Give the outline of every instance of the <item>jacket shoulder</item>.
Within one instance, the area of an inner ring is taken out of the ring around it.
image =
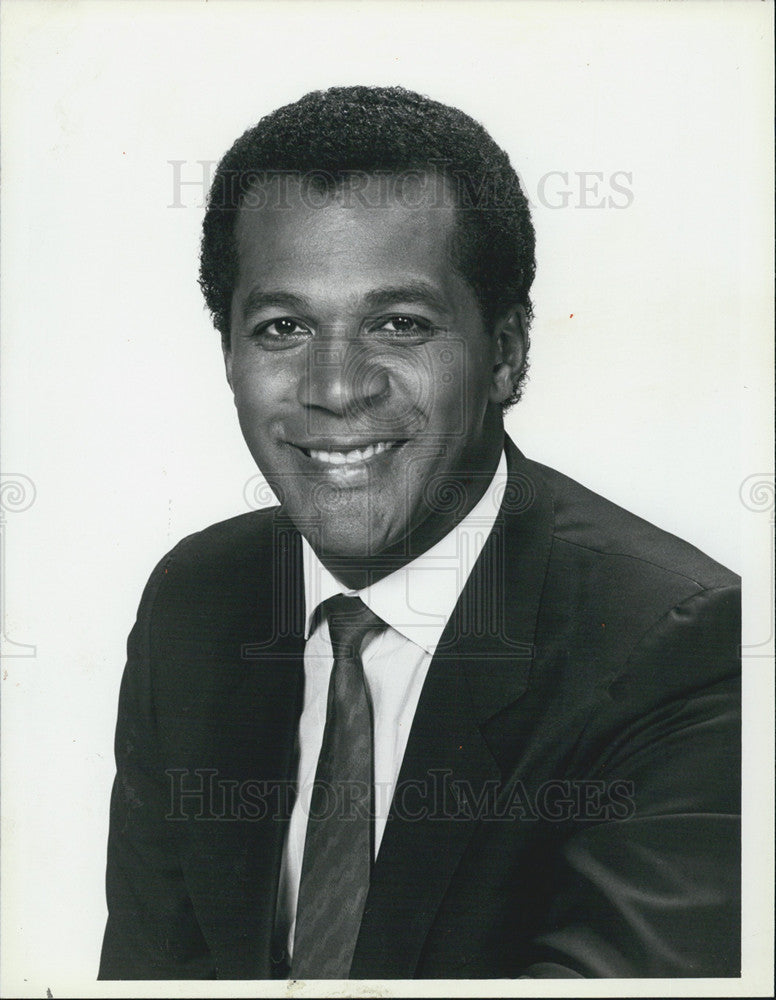
[[[602,559],[639,563],[647,575],[680,578],[702,590],[737,587],[741,581],[736,574],[688,542],[628,511],[558,471],[537,463],[530,462],[552,495],[554,514],[553,536],[557,542],[584,550],[593,557],[598,554]]]
[[[278,536],[288,538],[288,532],[277,517],[278,507],[273,507],[236,516],[209,526],[183,538],[160,560],[150,575],[141,599],[137,618],[142,619],[153,612],[155,618],[164,617],[166,612],[180,614],[185,617],[199,609],[221,607],[247,600],[247,594],[255,595],[272,578],[272,566]]]
[[[218,573],[227,571],[233,572],[236,567],[246,562],[252,562],[261,557],[270,555],[276,533],[276,515],[279,508],[272,507],[235,516],[208,526],[181,539],[162,559],[156,568],[168,573],[172,572],[176,574],[192,571],[201,574],[210,571]]]

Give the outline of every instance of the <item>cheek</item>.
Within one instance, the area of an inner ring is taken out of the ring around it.
[[[490,362],[487,343],[473,346],[468,339],[462,337],[451,341],[435,352],[432,364],[433,373],[431,378],[433,405],[431,409],[434,423],[453,435],[466,433],[473,423],[478,423],[487,404],[490,379]]]
[[[259,456],[267,453],[273,440],[272,423],[278,412],[279,406],[273,391],[273,380],[257,377],[256,373],[247,374],[244,370],[233,378],[232,384],[238,421],[242,434],[254,457],[258,461]]]
[[[239,357],[234,360],[232,368],[232,387],[238,411],[250,411],[256,414],[276,412],[278,404],[294,392],[295,383],[292,372],[286,367],[263,363],[261,358],[243,358]]]

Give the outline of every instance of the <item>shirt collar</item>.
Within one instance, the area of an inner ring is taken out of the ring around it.
[[[302,537],[306,621],[305,638],[310,636],[314,612],[321,602],[338,594],[357,596],[377,615],[394,629],[432,655],[452,614],[469,576],[494,525],[502,501],[507,475],[506,457],[503,451],[498,466],[482,498],[463,520],[430,549],[396,571],[360,591],[348,591],[323,565],[306,539]]]

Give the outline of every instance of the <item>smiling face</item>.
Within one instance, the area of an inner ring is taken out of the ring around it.
[[[475,505],[488,483],[482,475],[495,470],[503,444],[501,405],[511,392],[513,373],[523,358],[518,311],[506,315],[493,331],[486,331],[474,292],[452,265],[449,247],[455,224],[455,209],[441,179],[419,179],[398,198],[374,177],[356,199],[343,187],[326,195],[292,184],[269,181],[262,208],[242,207],[236,226],[240,270],[232,300],[230,342],[224,347],[227,372],[245,439],[257,464],[291,518],[333,573],[350,586],[363,586],[365,562],[371,561],[373,579],[430,547]]]

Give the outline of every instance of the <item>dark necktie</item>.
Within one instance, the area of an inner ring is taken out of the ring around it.
[[[373,749],[372,718],[360,651],[368,631],[385,629],[385,623],[369,610],[360,599],[339,595],[320,605],[327,616],[334,660],[329,686],[325,728],[310,805],[299,890],[291,978],[347,979],[369,885],[373,849],[372,816]]]

